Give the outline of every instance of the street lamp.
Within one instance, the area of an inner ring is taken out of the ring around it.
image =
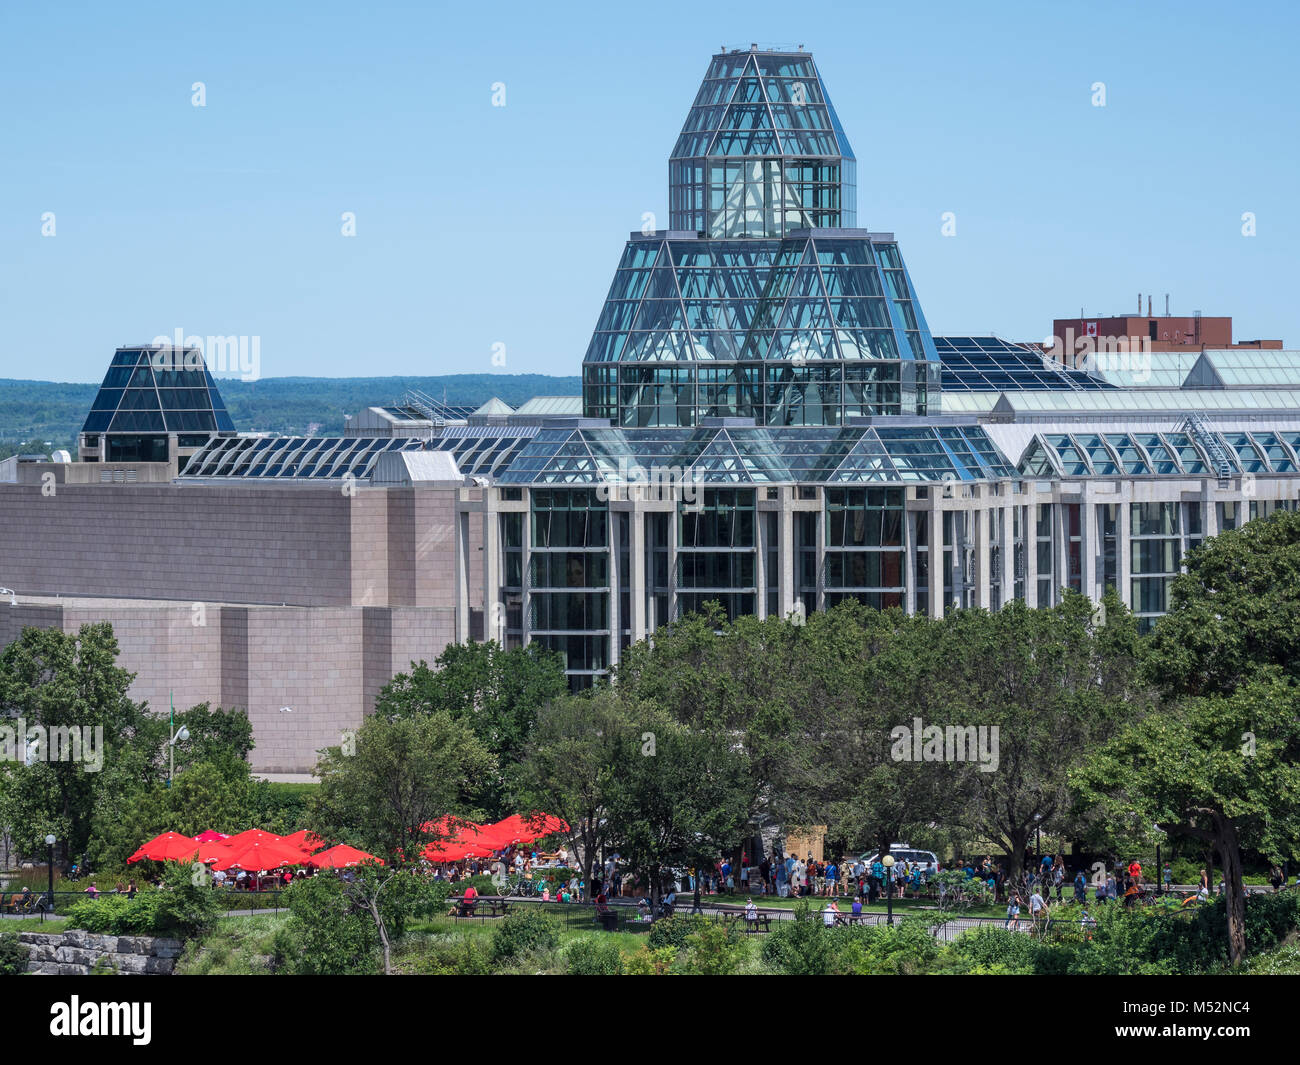
[[[892,855],[886,854],[882,860],[882,863],[885,868],[887,911],[887,923],[892,927],[892,869],[895,864],[895,860]]]
[[[53,910],[53,880],[54,846],[56,842],[56,838],[54,834],[47,834],[45,840],[48,850],[48,862],[47,866],[48,876],[47,908],[52,914]]]
[[[10,607],[17,607],[18,603],[15,591],[9,588],[4,588],[0,587],[0,596],[7,595],[10,597]]]
[[[179,729],[172,733],[169,743],[169,772],[167,786],[170,787],[174,773],[174,757],[175,747],[178,742],[188,741],[190,738],[190,734],[186,726],[182,725]]]

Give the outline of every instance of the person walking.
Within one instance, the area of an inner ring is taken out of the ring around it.
[[[1015,894],[1008,905],[1007,912],[1006,928],[1015,931],[1019,931],[1019,917],[1021,910],[1021,902],[1019,894]]]

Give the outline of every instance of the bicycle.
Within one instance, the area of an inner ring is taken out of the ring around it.
[[[536,895],[536,886],[531,878],[521,876],[513,879],[508,893],[509,897],[531,898]]]
[[[37,896],[33,895],[25,897],[16,894],[12,899],[10,905],[11,912],[18,915],[30,915],[39,911],[40,901]]]

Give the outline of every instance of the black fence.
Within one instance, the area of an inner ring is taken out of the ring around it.
[[[73,905],[80,902],[122,897],[122,893],[114,891],[101,891],[93,896],[83,891],[56,891],[52,893],[46,891],[34,892],[25,897],[20,891],[0,892],[0,920],[56,918],[67,915]],[[228,888],[214,888],[214,894],[227,912],[233,914],[278,913],[287,908],[281,898],[284,889],[236,890]]]

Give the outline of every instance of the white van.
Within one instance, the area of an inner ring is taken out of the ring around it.
[[[939,868],[939,860],[934,852],[913,849],[908,844],[902,843],[891,844],[889,853],[898,863],[907,862],[910,867],[919,866],[924,875],[931,875],[937,872]],[[877,852],[860,856],[860,860],[864,863],[868,870],[881,857]]]

